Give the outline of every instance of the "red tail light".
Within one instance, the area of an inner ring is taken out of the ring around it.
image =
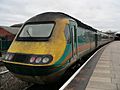
[[[30,58],[30,63],[33,63],[35,61],[36,57],[34,56]]]

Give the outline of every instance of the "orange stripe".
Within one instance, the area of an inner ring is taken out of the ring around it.
[[[79,45],[77,49],[78,49],[78,52],[81,52],[89,48],[90,48],[90,44],[88,43],[89,44]],[[72,51],[65,59],[62,63],[63,64],[65,64],[67,60],[69,60],[72,56]],[[77,50],[74,50],[74,54],[76,51]]]

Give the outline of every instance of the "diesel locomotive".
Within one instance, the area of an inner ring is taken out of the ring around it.
[[[108,35],[89,26],[83,23],[77,19],[66,14],[61,12],[47,12],[35,16],[26,21],[23,25],[13,41],[2,61],[3,61],[5,65],[11,73],[12,73],[17,77],[25,81],[37,83],[44,84],[56,81],[61,78],[65,71],[69,69],[69,67],[79,60],[85,55],[91,52],[98,47],[113,40],[112,36]]]

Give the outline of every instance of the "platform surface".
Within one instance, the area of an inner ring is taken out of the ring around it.
[[[104,49],[104,50],[100,58],[97,63],[92,75],[90,78],[85,90],[120,90],[120,41],[115,41],[111,43]]]
[[[99,52],[95,55],[94,56],[84,67],[79,73],[67,86],[64,90],[120,90],[120,41],[116,41],[112,42],[103,47]]]

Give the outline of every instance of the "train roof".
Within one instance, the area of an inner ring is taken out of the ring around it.
[[[27,23],[31,23],[45,21],[52,21],[53,19],[53,21],[57,19],[58,18],[65,18],[72,19],[76,21],[79,27],[80,27],[94,31],[98,31],[96,29],[92,28],[92,27],[87,25],[83,23],[77,19],[67,14],[60,12],[48,12],[40,14],[39,14],[31,18],[27,21],[25,22]]]

